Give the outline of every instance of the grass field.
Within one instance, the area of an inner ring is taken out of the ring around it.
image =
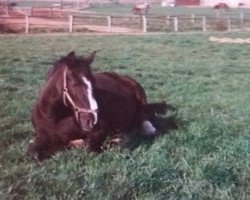
[[[176,35],[116,36],[83,36],[79,35],[51,36],[42,35],[30,36],[0,36],[0,122],[0,199],[90,199],[111,200],[126,199],[130,200],[191,199],[228,199],[247,200],[250,196],[250,91],[250,68],[249,45],[209,43],[208,39],[209,35],[190,34],[186,35]],[[51,159],[43,162],[41,166],[27,157],[26,152],[29,141],[33,138],[34,132],[30,120],[32,107],[41,86],[45,80],[45,74],[54,61],[74,49],[79,54],[87,54],[94,50],[99,50],[93,67],[95,71],[110,70],[129,75],[139,81],[145,88],[149,101],[166,100],[179,109],[176,118],[180,129],[163,134],[154,141],[148,141],[138,138],[136,142],[138,146],[132,149],[120,146],[108,150],[98,155],[88,153],[83,150],[73,150],[60,153]],[[250,37],[249,33],[235,34],[228,35],[234,37]]]
[[[202,15],[212,15],[217,13],[218,11],[214,10],[213,8],[195,7],[183,7],[179,6],[175,7],[163,7],[159,5],[161,4],[151,4],[149,14],[162,15],[189,15],[193,14]],[[90,6],[90,10],[99,13],[105,13],[126,14],[132,14],[131,11],[134,5],[133,3],[131,4],[115,4],[109,3],[105,4],[95,3],[91,3]],[[19,8],[20,7],[48,7],[52,5],[53,4],[59,4],[64,1],[32,1],[30,1],[24,0],[26,1],[21,1],[17,2]],[[242,12],[248,14],[250,13],[249,9],[240,8],[234,9],[234,8],[227,12],[221,12],[222,15],[234,14],[238,14]],[[8,2],[16,2],[12,0]],[[67,6],[67,2],[63,2],[66,4]],[[85,9],[82,10],[86,10],[86,7]]]
[[[200,15],[208,15],[206,16],[216,15],[217,12],[218,14],[218,10],[214,10],[213,8],[201,7],[183,7],[179,6],[175,7],[161,7],[160,5],[156,4],[152,4],[150,7],[149,13],[147,14],[152,15],[189,15],[193,14]],[[131,10],[133,9],[134,4],[122,4],[118,5],[114,4],[102,4],[104,5],[93,4],[91,8],[91,10],[99,13],[107,13],[128,14],[132,14]],[[234,15],[238,14],[242,12],[248,14],[250,13],[249,9],[240,8],[234,9],[236,8],[232,8],[227,12],[220,12],[220,14],[225,15]]]

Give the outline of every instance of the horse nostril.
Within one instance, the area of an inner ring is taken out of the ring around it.
[[[93,124],[91,119],[87,120],[87,125],[89,129],[92,129],[93,128]]]

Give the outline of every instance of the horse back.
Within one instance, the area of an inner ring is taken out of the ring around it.
[[[119,129],[124,130],[131,128],[139,122],[141,117],[140,113],[141,114],[143,107],[147,102],[146,97],[144,90],[140,85],[140,84],[131,78],[126,76],[122,76],[112,72],[103,72],[94,74],[95,80],[95,94],[98,104],[99,110],[99,114],[100,118],[105,119],[108,125],[111,130]]]
[[[109,83],[111,83],[107,86],[110,87],[112,91],[115,85],[116,85],[120,88],[118,89],[124,88],[124,89],[129,91],[129,92],[133,97],[137,101],[141,103],[142,105],[146,105],[147,103],[146,95],[144,90],[142,86],[135,80],[128,76],[126,76],[120,75],[114,72],[103,72],[101,73],[97,73],[95,74],[95,78],[97,81],[104,78],[105,79],[109,79]],[[99,85],[98,87],[105,87],[105,85],[101,84],[103,85]]]

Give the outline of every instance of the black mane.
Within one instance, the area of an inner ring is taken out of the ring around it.
[[[60,59],[55,62],[53,66],[49,69],[47,76],[47,78],[51,77],[56,71],[66,64],[67,66],[67,58],[65,57],[61,57]],[[80,57],[76,57],[76,61],[75,62],[77,63],[86,61],[83,59],[85,58],[78,56]]]

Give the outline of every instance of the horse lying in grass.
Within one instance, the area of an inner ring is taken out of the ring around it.
[[[42,89],[33,109],[32,118],[32,122],[36,133],[34,142],[29,147],[29,153],[36,159],[41,161],[50,157],[58,151],[69,148],[70,144],[76,140],[82,139],[86,144],[86,148],[90,151],[101,152],[102,145],[107,136],[118,132],[126,133],[135,127],[139,127],[142,134],[148,136],[157,136],[156,130],[150,121],[154,117],[156,112],[164,112],[167,105],[163,103],[148,104],[144,90],[141,85],[130,77],[119,75],[113,72],[92,73],[90,65],[94,60],[96,51],[86,58],[82,57],[76,57],[73,51],[66,56],[57,61],[49,72],[45,85]]]

